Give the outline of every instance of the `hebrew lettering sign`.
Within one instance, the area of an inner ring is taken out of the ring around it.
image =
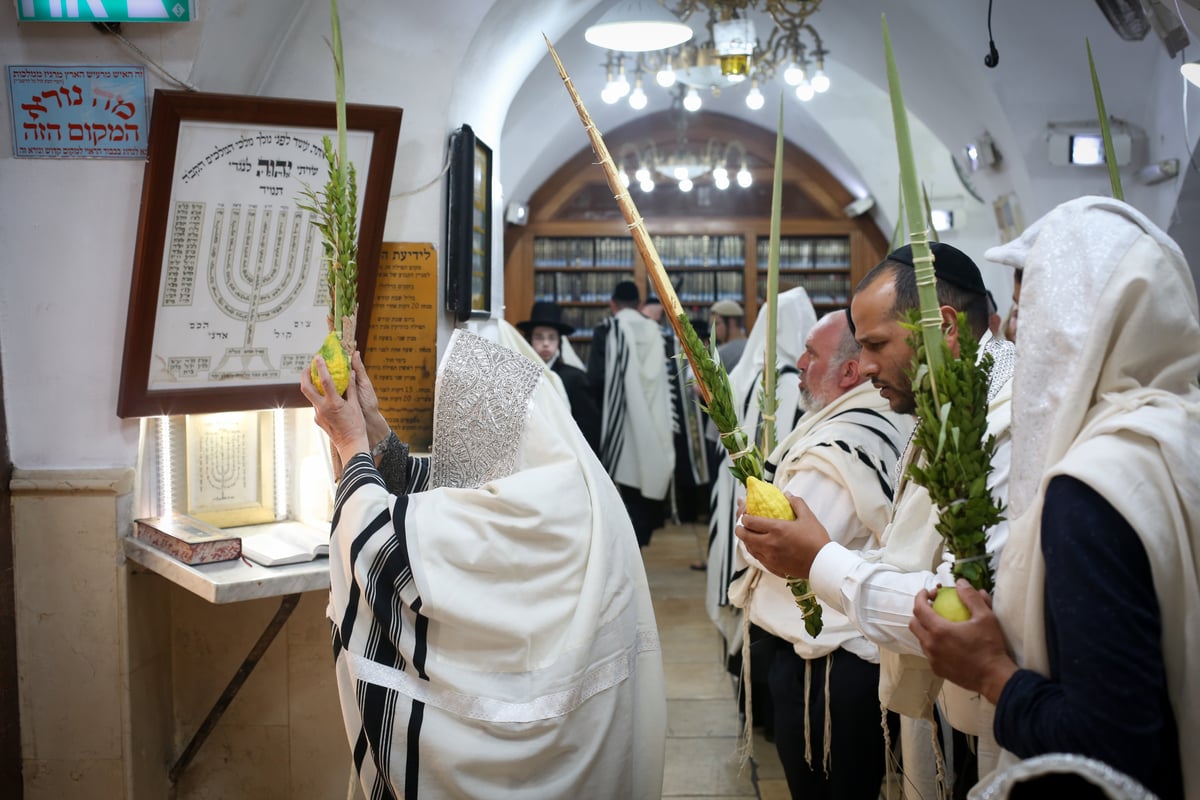
[[[13,138],[13,156],[20,158],[123,158],[144,159],[147,153],[148,133],[144,66],[139,65],[117,66],[25,66],[9,65],[7,69]]]

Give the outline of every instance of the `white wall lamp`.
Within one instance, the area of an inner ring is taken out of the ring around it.
[[[935,208],[930,210],[930,220],[935,231],[942,232],[950,230],[954,227],[954,211],[946,209],[937,209]]]
[[[986,168],[994,167],[1000,160],[1000,155],[990,134],[984,131],[972,141],[968,143],[964,149],[964,153],[968,169],[973,172]]]
[[[1180,161],[1176,158],[1162,160],[1145,166],[1136,173],[1138,180],[1147,186],[1154,185],[1164,182],[1176,177],[1179,173]]]
[[[1180,67],[1180,72],[1183,77],[1196,87],[1200,87],[1200,61],[1183,63]]]

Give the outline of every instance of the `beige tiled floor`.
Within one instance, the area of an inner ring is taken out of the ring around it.
[[[789,794],[774,746],[756,733],[752,759],[741,768],[737,747],[740,723],[733,680],[722,665],[720,637],[704,610],[705,574],[688,568],[700,556],[707,538],[706,525],[686,524],[657,530],[643,553],[662,643],[668,705],[668,731],[663,797],[679,798],[787,800]]]

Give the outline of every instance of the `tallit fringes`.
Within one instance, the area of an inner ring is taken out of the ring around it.
[[[936,784],[937,800],[949,800],[950,794],[948,785],[945,761],[939,735],[941,727],[934,718],[931,722],[931,737],[936,769]]]
[[[823,757],[823,765],[825,776],[829,778],[831,759],[831,723],[832,711],[830,703],[830,679],[833,663],[833,650],[825,656],[826,662],[824,685],[824,723],[823,734],[824,738]]]
[[[744,724],[737,750],[738,758],[738,772],[739,776],[753,756],[753,727],[750,642],[750,627],[749,614],[750,600],[748,596],[742,616],[742,655],[740,669],[740,685],[744,694]]]
[[[883,733],[885,748],[885,784],[890,791],[892,785],[901,771],[899,761],[896,757],[891,738],[891,733],[888,721],[888,711],[887,706],[881,703],[881,725]]]

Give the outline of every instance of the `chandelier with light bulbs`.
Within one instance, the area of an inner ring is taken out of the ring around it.
[[[693,148],[689,143],[686,132],[687,124],[682,105],[682,92],[678,92],[672,104],[672,109],[677,109],[676,140],[672,149],[668,151],[652,140],[641,143],[625,143],[619,148],[616,160],[619,180],[626,189],[635,181],[643,193],[652,192],[660,178],[672,179],[681,192],[691,192],[697,181],[710,179],[716,189],[723,191],[735,183],[744,190],[752,185],[753,178],[748,166],[745,146],[738,140],[723,141],[711,137],[703,148]],[[731,182],[730,173],[736,165],[736,171]],[[630,168],[634,171],[631,179]]]
[[[678,0],[670,10],[664,4],[655,9],[648,0],[623,0],[588,30],[585,39],[607,49],[606,84],[600,96],[609,105],[626,98],[633,109],[642,110],[648,103],[645,87],[649,74],[662,88],[684,85],[683,107],[692,112],[702,107],[702,90],[718,96],[721,90],[749,81],[745,102],[750,109],[759,110],[765,103],[760,86],[778,75],[794,89],[797,98],[805,103],[831,87],[824,69],[825,57],[829,54],[808,18],[818,9],[822,0]],[[707,11],[707,42],[680,41],[682,21],[701,11]],[[759,40],[750,11],[766,12],[774,24],[765,42]],[[668,38],[654,39],[653,30],[672,30]]]

